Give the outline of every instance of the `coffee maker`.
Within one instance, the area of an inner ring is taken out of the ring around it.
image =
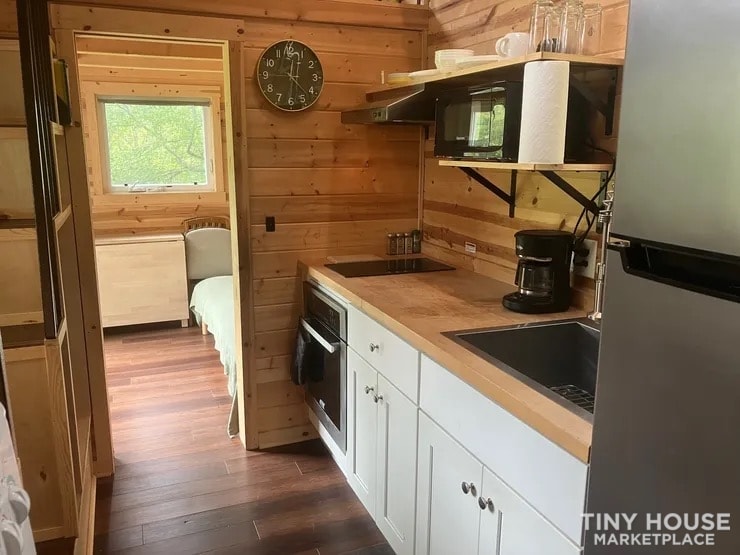
[[[565,311],[569,308],[571,299],[570,268],[573,244],[573,234],[564,231],[544,230],[523,230],[515,234],[516,253],[518,260],[515,282],[518,287],[518,291],[505,296],[502,301],[505,308],[519,313],[536,314]]]

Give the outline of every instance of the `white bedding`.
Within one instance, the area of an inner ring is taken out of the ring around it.
[[[220,360],[224,367],[224,371],[227,377],[229,394],[233,397],[236,390],[235,314],[234,309],[234,296],[232,276],[223,276],[211,277],[198,282],[194,287],[190,302],[190,307],[199,325],[204,321],[209,331],[214,337],[216,350],[220,353]]]

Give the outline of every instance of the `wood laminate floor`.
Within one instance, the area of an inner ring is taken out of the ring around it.
[[[225,377],[210,335],[204,338],[196,327],[107,335],[105,345],[116,467],[115,478],[98,483],[95,552],[129,554],[285,554],[302,553],[320,555],[347,553],[381,555],[393,553],[320,442],[309,442],[268,452],[245,452],[237,439],[230,440],[225,431],[230,406]]]

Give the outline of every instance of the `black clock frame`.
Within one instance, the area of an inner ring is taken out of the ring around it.
[[[306,110],[315,104],[323,90],[324,82],[323,68],[320,59],[313,49],[301,41],[288,39],[284,39],[268,46],[261,54],[258,61],[256,72],[256,78],[259,89],[267,101],[277,109],[288,112],[298,112]],[[298,67],[294,67],[292,63],[290,68],[286,67],[285,60],[294,57],[289,53],[288,48],[294,51],[297,44],[300,48]],[[298,101],[292,107],[287,102],[292,98],[300,99],[302,97],[306,100]],[[286,101],[281,103],[282,95],[286,95]],[[311,87],[319,89],[310,94]],[[300,67],[305,61],[305,68]],[[275,95],[279,96],[276,102]],[[279,81],[274,80],[279,77]],[[271,85],[273,90],[269,90]]]

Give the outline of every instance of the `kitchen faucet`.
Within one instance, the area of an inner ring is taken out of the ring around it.
[[[600,322],[602,318],[603,299],[606,269],[607,249],[612,218],[614,197],[614,190],[610,189],[606,193],[603,207],[600,211],[598,217],[598,221],[602,226],[602,230],[600,260],[597,264],[596,269],[596,275],[594,305],[594,310],[587,316],[592,320],[596,322]]]

